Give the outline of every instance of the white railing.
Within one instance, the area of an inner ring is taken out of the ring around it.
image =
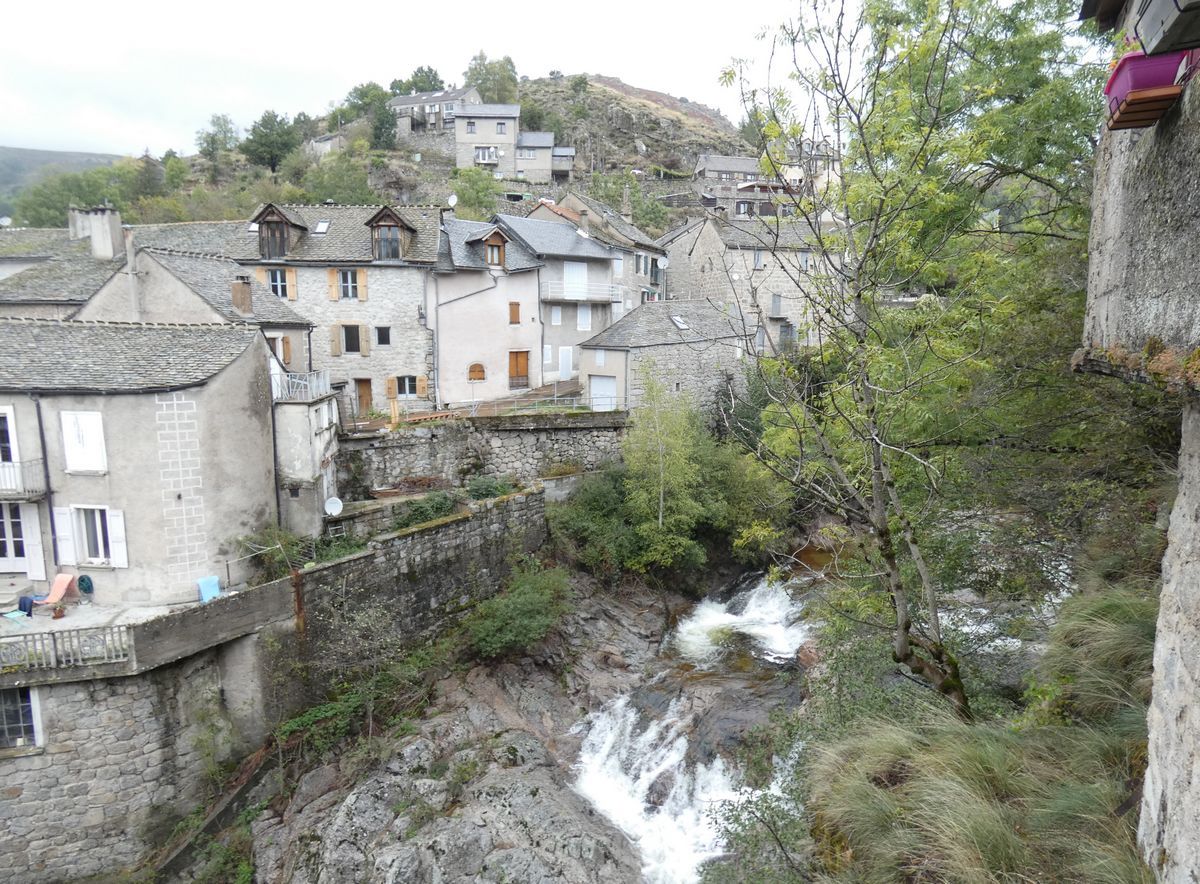
[[[622,302],[625,298],[626,290],[624,286],[612,284],[581,284],[558,281],[541,282],[541,298],[580,301]]]
[[[0,498],[24,498],[45,493],[43,462],[41,458],[18,462],[0,462]]]
[[[329,395],[332,391],[328,370],[320,370],[315,372],[278,374],[272,376],[272,393],[275,401],[310,401]]]
[[[131,640],[126,626],[107,626],[103,627],[0,636],[0,669],[19,671],[57,669],[80,666],[125,662],[131,658]]]

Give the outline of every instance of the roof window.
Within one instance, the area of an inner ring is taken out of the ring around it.
[[[330,220],[319,220],[316,225],[314,231],[315,234],[323,234],[327,233],[330,225]]]
[[[671,315],[671,320],[676,327],[681,330],[687,330],[689,327],[684,318],[678,315]]]

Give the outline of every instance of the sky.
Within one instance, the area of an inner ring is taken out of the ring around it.
[[[337,0],[322,3],[210,0],[187,4],[125,0],[110,4],[64,0],[57,3],[5,3],[0,61],[0,146],[140,155],[145,148],[157,156],[169,148],[192,154],[195,136],[214,113],[227,113],[244,130],[268,108],[288,115],[321,113],[358,83],[374,80],[385,86],[423,64],[435,67],[447,83],[461,83],[470,58],[482,49],[490,57],[512,56],[519,74],[537,78],[553,70],[614,76],[632,85],[665,92],[720,109],[735,125],[742,116],[736,89],[719,85],[719,74],[734,58],[756,60],[755,78],[762,79],[768,44],[757,37],[788,19],[799,0],[757,0],[743,11],[701,0],[687,5],[643,0],[480,2],[426,3]]]

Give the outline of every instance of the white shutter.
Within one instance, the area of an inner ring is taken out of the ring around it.
[[[107,512],[108,529],[111,561],[112,566],[118,568],[125,568],[129,567],[127,548],[125,522],[123,511],[110,508]]]
[[[579,304],[577,310],[577,330],[582,331],[587,331],[591,330],[591,304]]]
[[[106,468],[106,453],[103,435],[103,421],[101,412],[61,412],[61,417],[66,467],[67,471],[94,472],[104,472]]]
[[[551,306],[551,325],[558,326],[562,324],[562,310],[561,306]]]
[[[595,350],[595,365],[598,367],[604,367],[606,362],[606,351],[602,349]]]
[[[553,360],[553,349],[552,345],[546,344],[543,347],[543,364],[550,364]]]
[[[59,565],[77,565],[77,559],[74,538],[73,512],[69,507],[53,507],[54,527],[57,543],[57,557]]]
[[[39,515],[39,506],[35,503],[20,505],[20,512],[25,544],[26,570],[27,576],[33,580],[46,580],[46,571]]]

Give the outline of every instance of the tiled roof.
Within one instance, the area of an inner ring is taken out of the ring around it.
[[[574,224],[578,225],[581,220],[579,213],[556,203],[550,200],[542,198],[539,202],[539,206],[535,206],[535,208],[541,207],[546,209]]]
[[[724,171],[739,173],[750,173],[759,174],[761,170],[760,160],[754,157],[713,155],[701,154],[698,159],[696,170],[698,174],[701,170]]]
[[[443,254],[439,259],[438,270],[451,271],[458,269],[487,269],[485,245],[482,241],[467,242],[497,226],[492,224],[447,218],[443,224],[446,233]],[[511,240],[505,248],[505,271],[518,272],[542,266],[541,262],[518,240]]]
[[[638,306],[607,328],[580,345],[587,348],[612,349],[624,349],[675,344],[700,344],[713,341],[744,338],[753,335],[755,331],[736,309],[729,312],[704,300],[650,302]],[[679,317],[686,328],[680,328],[671,317]]]
[[[307,231],[296,236],[289,245],[286,261],[325,263],[339,262],[354,263],[368,263],[373,261],[371,229],[365,225],[383,206],[320,205],[290,205],[278,207],[298,219],[307,227]],[[400,263],[433,264],[437,259],[440,233],[441,209],[435,206],[417,207],[394,206],[393,211],[411,225],[414,231],[412,242]],[[257,234],[246,234],[247,253],[233,253],[228,256],[245,261],[253,261],[259,258]],[[329,221],[327,232],[321,235],[315,232],[319,221]]]
[[[623,218],[619,212],[606,204],[578,192],[572,191],[572,195],[585,205],[590,213],[601,218],[606,225],[626,240],[643,247],[655,249],[659,248],[654,239]]]
[[[463,97],[475,87],[468,87],[456,89],[431,91],[397,96],[389,100],[388,105],[392,107],[405,107],[431,103],[440,103],[444,101],[453,101]]]
[[[576,149],[571,146],[555,146],[552,150],[552,156],[557,157],[574,157],[576,154]]]
[[[218,222],[188,222],[142,225],[133,226],[134,248],[147,246],[180,251],[187,251],[219,255],[236,259],[258,257],[258,235],[248,233],[247,221],[222,221]]]
[[[609,258],[613,255],[608,247],[582,235],[573,227],[552,221],[545,221],[499,214],[495,219],[506,232],[519,239],[535,254],[567,258]]]
[[[71,245],[66,228],[0,228],[0,258],[9,257],[51,257],[69,250]]]
[[[247,270],[231,260],[225,258],[188,253],[180,253],[157,250],[144,251],[186,285],[225,318],[234,323],[256,322],[271,325],[310,327],[312,323],[297,313],[259,281],[251,276],[251,303],[254,317],[245,317],[234,309],[232,302],[232,286],[236,277],[248,275]]]
[[[237,359],[260,335],[256,329],[243,325],[162,325],[23,319],[2,319],[0,329],[0,390],[17,391],[129,393],[177,389],[200,385]]]
[[[554,148],[555,133],[551,132],[521,132],[518,136],[517,143],[517,147],[532,148]]]
[[[684,223],[678,227],[668,231],[659,238],[655,240],[655,244],[662,248],[664,248],[684,234],[706,223],[704,219],[700,219]]]
[[[466,118],[475,117],[491,118],[496,117],[520,117],[521,104],[471,104],[464,106],[457,116]]]
[[[0,303],[39,303],[76,304],[83,303],[102,286],[124,263],[123,257],[112,260],[100,260],[92,257],[89,240],[74,241],[56,256],[40,262],[16,274],[0,279]]]
[[[767,218],[736,220],[714,219],[719,234],[726,245],[732,248],[756,248],[798,250],[811,248],[812,233],[801,220],[778,220]]]

